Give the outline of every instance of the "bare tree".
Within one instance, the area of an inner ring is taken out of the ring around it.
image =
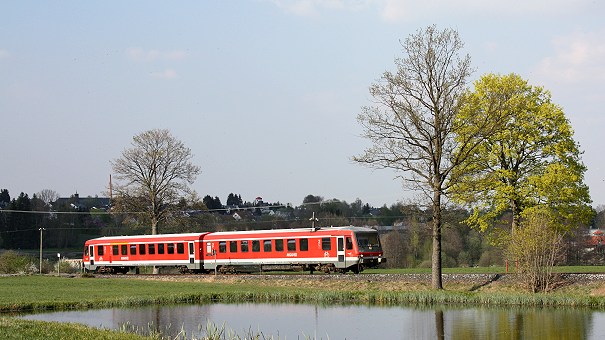
[[[47,206],[54,202],[59,198],[59,194],[54,190],[50,189],[44,189],[42,190],[36,194],[37,198],[44,202]]]
[[[114,186],[115,196],[114,206],[120,210],[143,213],[151,223],[152,234],[157,234],[158,224],[169,216],[170,212],[176,208],[180,199],[191,192],[189,185],[193,183],[200,172],[200,167],[191,163],[192,153],[182,142],[173,137],[168,130],[154,129],[142,133],[133,137],[131,148],[125,149],[120,157],[112,162],[113,171],[117,176],[118,183]]]
[[[478,137],[486,132],[489,127],[495,126],[494,122],[486,121],[467,125],[457,119],[457,114],[466,90],[466,81],[472,72],[469,55],[460,56],[463,43],[455,30],[447,29],[440,31],[434,26],[430,26],[411,35],[401,43],[405,57],[395,59],[396,73],[386,71],[379,81],[370,87],[370,92],[376,103],[372,106],[363,108],[358,120],[364,129],[364,136],[373,143],[362,155],[354,157],[354,161],[378,169],[390,168],[404,173],[400,177],[409,187],[424,192],[432,207],[432,288],[442,290],[441,265],[442,203],[448,188],[464,170],[459,167],[477,145]]]

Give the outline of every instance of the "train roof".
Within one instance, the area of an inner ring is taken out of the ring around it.
[[[191,233],[169,234],[143,235],[139,235],[117,236],[106,236],[92,239],[88,241],[98,241],[109,240],[107,241],[116,240],[130,239],[145,238],[155,238],[178,237],[190,237],[197,238],[210,233],[208,232],[203,232],[201,233]]]
[[[375,232],[376,230],[368,227],[350,226],[338,226],[334,227],[316,227],[315,229],[311,228],[303,228],[281,229],[266,229],[260,230],[240,231],[236,231],[214,232],[209,234],[214,235],[229,235],[246,233],[247,234],[256,234],[279,233],[285,233],[316,232],[323,232],[333,230],[350,230],[354,232]]]
[[[252,234],[283,233],[318,232],[324,232],[332,230],[349,230],[355,232],[376,232],[376,230],[368,227],[352,226],[339,226],[335,227],[328,227],[304,228],[282,229],[269,229],[261,230],[239,231],[211,232],[192,233],[170,234],[142,235],[116,236],[106,236],[89,240],[90,241],[104,241],[127,240],[146,238],[152,239],[155,238],[183,237],[188,238],[199,238],[206,235],[214,235],[219,236],[243,234]]]

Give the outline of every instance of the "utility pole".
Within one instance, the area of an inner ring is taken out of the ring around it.
[[[43,247],[42,243],[43,239],[43,231],[46,229],[41,227],[39,228],[40,232],[40,243],[39,260],[39,273],[42,274],[42,251]]]
[[[312,217],[308,220],[312,221],[312,230],[314,231],[316,230],[315,226],[315,222],[318,221],[319,221],[319,219],[315,217],[315,212],[313,212],[312,215]]]

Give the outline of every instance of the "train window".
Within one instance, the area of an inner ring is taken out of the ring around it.
[[[154,255],[155,253],[155,244],[149,244],[148,246],[148,250],[150,255]]]
[[[237,251],[237,241],[229,241],[230,252],[232,253],[236,253]]]
[[[272,240],[264,240],[263,242],[263,246],[264,252],[271,252],[272,250]]]
[[[240,246],[241,252],[248,252],[248,241],[246,240],[242,240]]]
[[[329,237],[325,237],[327,238],[322,238],[322,250],[331,250],[331,238]]]
[[[120,251],[121,255],[127,255],[127,252],[128,248],[126,244],[122,245],[121,244]]]
[[[219,241],[219,253],[226,253],[226,241]]]
[[[193,243],[189,243],[189,254],[194,254],[194,245]]]
[[[112,245],[112,254],[115,255],[119,255],[119,249],[118,245]]]
[[[288,239],[287,242],[287,250],[290,251],[296,251],[296,240],[294,239]]]
[[[353,245],[351,237],[346,237],[345,241],[346,247],[347,250],[351,250],[353,249]]]
[[[275,250],[278,251],[283,251],[284,249],[283,243],[283,239],[279,239],[275,240]]]
[[[145,255],[146,253],[146,249],[145,244],[139,244],[139,254],[141,255]]]
[[[89,254],[88,250],[88,246],[85,246],[84,249],[84,256],[88,256]]]
[[[183,254],[185,253],[184,244],[182,243],[178,243],[176,244],[177,248],[177,253],[179,254]]]
[[[132,244],[131,246],[130,244],[130,255],[136,255],[137,253],[137,248],[136,244]]]
[[[167,253],[170,254],[174,254],[174,245],[173,243],[169,243],[165,245],[167,245]]]
[[[308,249],[308,239],[306,238],[303,238],[299,239],[299,247],[300,251],[307,251]]]
[[[258,240],[253,240],[252,243],[252,251],[255,252],[260,252],[260,241]]]
[[[157,243],[158,249],[158,254],[164,254],[165,245],[163,243],[159,243],[158,245]]]
[[[102,246],[98,246],[97,249],[97,253],[99,256],[103,256],[104,254],[104,247]]]
[[[344,251],[344,241],[342,237],[339,237],[337,240],[337,251]]]

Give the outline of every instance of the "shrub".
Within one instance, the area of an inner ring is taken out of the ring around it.
[[[61,261],[54,264],[54,271],[57,272],[57,266],[59,266],[59,269],[60,273],[65,273],[70,274],[77,273],[81,272],[79,268],[75,267],[70,263],[66,261]]]
[[[22,255],[12,250],[8,250],[0,255],[0,273],[5,274],[30,273],[32,272],[32,268],[37,269],[34,262],[34,259],[28,256]]]

